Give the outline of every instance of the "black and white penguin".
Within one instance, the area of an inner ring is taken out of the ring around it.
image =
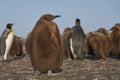
[[[13,41],[14,33],[12,29],[12,27],[13,23],[10,23],[6,25],[6,28],[3,32],[0,39],[0,61],[6,60],[7,58],[7,56],[11,47]]]
[[[84,32],[80,24],[80,19],[76,19],[75,22],[75,26],[73,26],[71,32],[69,36],[69,39],[68,39],[70,43],[70,47],[73,57],[73,59],[83,59],[84,57],[83,49],[84,47],[84,40],[86,37]]]

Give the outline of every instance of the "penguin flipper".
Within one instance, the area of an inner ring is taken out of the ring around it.
[[[70,44],[70,39],[72,36],[72,32],[71,30],[66,40],[66,44],[65,44],[68,48]]]
[[[5,40],[0,40],[0,55],[4,55],[6,49],[6,45]]]
[[[4,55],[6,48],[6,39],[9,33],[9,31],[5,30],[4,31],[1,36],[0,41],[0,55]]]

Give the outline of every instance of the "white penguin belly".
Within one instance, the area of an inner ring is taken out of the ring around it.
[[[4,60],[8,59],[7,58],[7,56],[11,47],[13,40],[14,35],[13,32],[10,32],[7,38],[6,39],[6,48],[4,56]]]
[[[77,57],[77,56],[74,52],[73,43],[71,38],[70,41],[70,48],[74,59],[78,58]]]

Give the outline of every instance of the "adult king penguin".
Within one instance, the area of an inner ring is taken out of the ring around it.
[[[40,19],[37,22],[35,26],[32,31],[31,35],[30,46],[30,56],[32,65],[34,69],[35,75],[36,75],[48,72],[48,75],[51,75],[52,72],[60,71],[61,70],[60,67],[62,64],[62,62],[63,58],[62,60],[63,55],[61,51],[62,51],[62,47],[61,42],[60,33],[56,23],[52,21],[54,19],[61,16],[57,15],[45,14],[46,15],[42,15]]]
[[[74,59],[83,59],[84,57],[83,49],[84,47],[84,39],[86,39],[85,33],[84,32],[80,24],[80,19],[76,19],[75,22],[75,26],[73,26],[70,34],[68,38],[68,39],[70,42],[70,48]]]
[[[7,58],[7,56],[11,47],[13,40],[14,34],[12,28],[13,23],[10,23],[6,25],[6,28],[3,32],[0,39],[0,61],[6,60]]]

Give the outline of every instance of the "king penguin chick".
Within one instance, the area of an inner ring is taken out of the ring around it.
[[[33,30],[32,30],[30,42],[30,57],[31,61],[35,74],[37,73],[37,76],[40,72],[40,74],[48,72],[48,75],[52,74],[50,73],[53,72],[59,72],[61,71],[60,66],[61,68],[63,58],[62,57],[63,53],[62,55],[62,50],[61,39],[59,29],[57,25],[53,20],[58,17],[61,17],[58,15],[45,14],[43,15],[42,15],[40,19],[37,22]]]
[[[11,47],[13,41],[14,33],[12,29],[12,27],[13,23],[8,23],[6,26],[6,28],[3,32],[1,36],[0,43],[0,61],[6,60],[7,58],[7,56]]]
[[[69,35],[68,40],[70,43],[70,47],[73,57],[73,59],[83,59],[84,57],[83,49],[84,47],[84,40],[86,37],[84,32],[80,24],[80,19],[76,19],[75,22],[75,26],[73,26],[70,34]]]

